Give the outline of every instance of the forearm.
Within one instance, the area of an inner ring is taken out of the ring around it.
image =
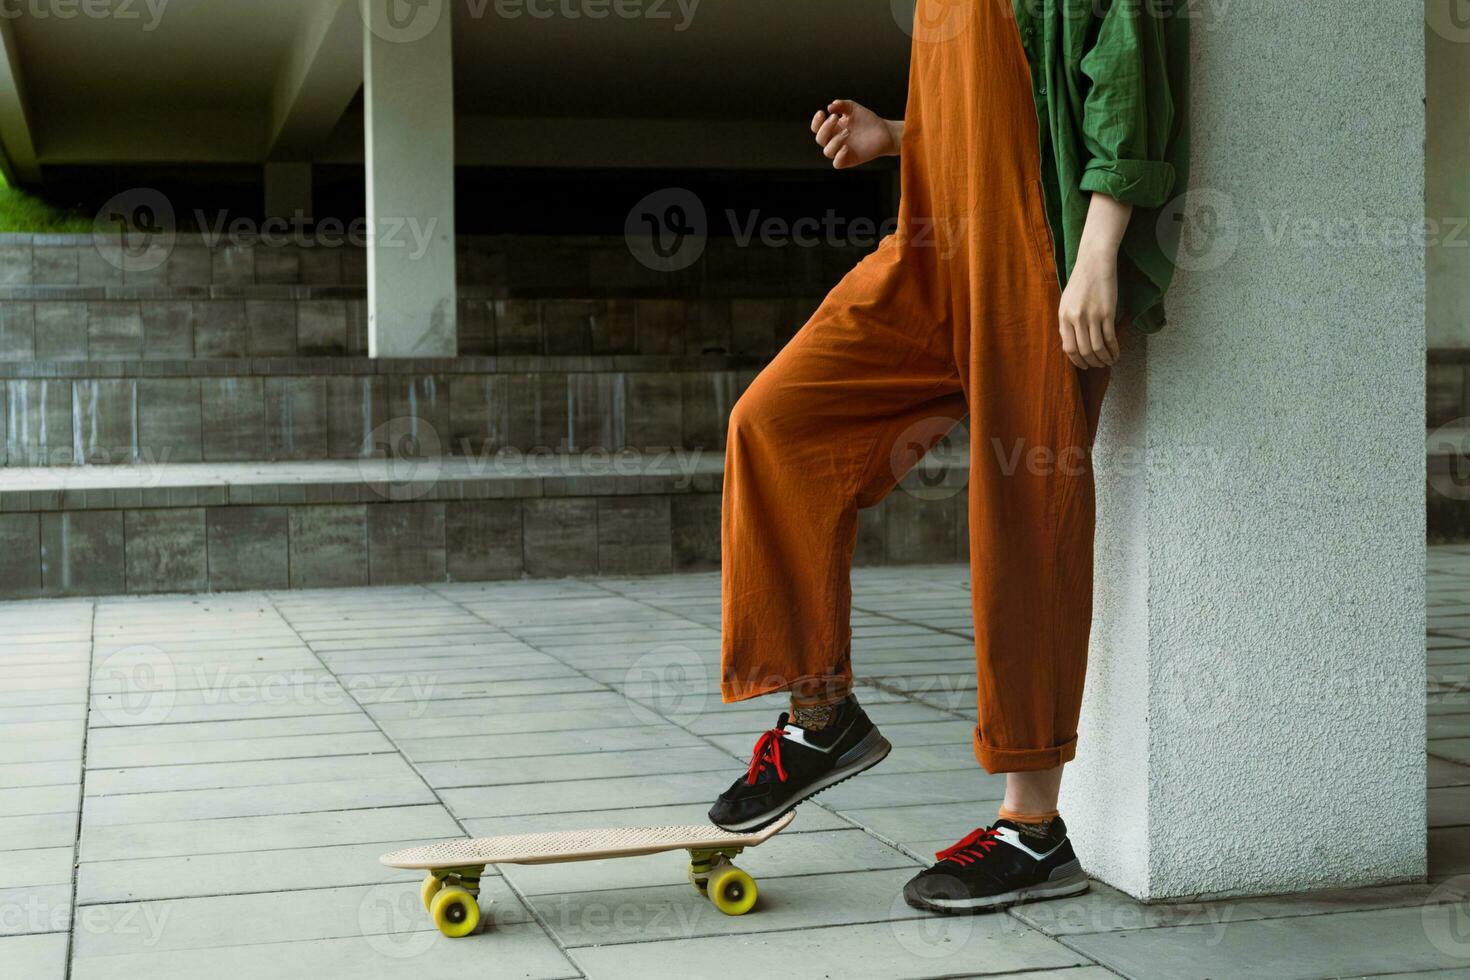
[[[904,120],[886,120],[882,120],[890,134],[891,148],[885,155],[891,156],[900,154],[904,129]]]
[[[1121,202],[1102,193],[1094,192],[1091,196],[1089,208],[1079,245],[1078,260],[1100,258],[1110,260],[1115,260],[1132,215],[1134,206]]]
[[[1132,215],[1133,207],[1099,192],[1093,191],[1076,259],[1061,299],[1058,316],[1063,352],[1081,370],[1115,364],[1121,352],[1117,338],[1118,296],[1117,272],[1119,250]]]

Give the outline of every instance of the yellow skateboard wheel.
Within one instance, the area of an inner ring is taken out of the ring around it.
[[[435,924],[444,936],[458,938],[472,934],[479,925],[481,913],[476,897],[460,886],[451,885],[444,888],[432,897],[429,910]]]
[[[421,887],[421,895],[425,909],[430,911],[432,901],[435,896],[443,887],[443,881],[429,872],[423,880]]]
[[[745,914],[753,908],[757,900],[758,890],[754,879],[747,873],[735,866],[729,865],[711,874],[707,884],[707,893],[716,908],[724,914],[733,916]]]

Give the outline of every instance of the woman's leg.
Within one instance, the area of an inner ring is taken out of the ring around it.
[[[1064,766],[1058,766],[1049,769],[1007,773],[1004,801],[1001,808],[1001,816],[1024,822],[1039,822],[1057,814],[1059,792]]]
[[[908,429],[923,443],[905,457],[908,465],[965,414],[966,407],[953,357],[950,328],[914,294],[922,275],[900,246],[889,242],[852,271],[829,296],[805,326],[741,397],[732,413],[727,444],[722,523],[723,644],[722,693],[725,701],[737,701],[776,691],[790,691],[796,704],[831,704],[850,690],[850,565],[856,538],[858,508],[877,502],[903,475],[890,450]]]

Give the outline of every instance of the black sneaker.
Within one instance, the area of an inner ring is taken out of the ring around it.
[[[875,765],[887,756],[892,748],[851,695],[841,704],[834,722],[820,730],[808,731],[788,722],[788,713],[782,712],[775,727],[761,735],[755,745],[748,771],[720,796],[709,812],[709,819],[718,827],[733,832],[750,832],[771,823],[799,803],[825,789]]]
[[[951,847],[936,854],[936,863],[909,881],[904,888],[904,898],[911,907],[946,913],[972,913],[996,910],[1015,904],[1079,894],[1090,886],[1067,836],[1065,824],[1057,816],[1046,839],[1023,836],[1016,824],[1004,819],[988,828],[978,829]]]

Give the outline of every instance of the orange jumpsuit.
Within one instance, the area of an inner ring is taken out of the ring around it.
[[[723,498],[722,695],[729,702],[787,689],[805,698],[843,692],[851,682],[850,571],[859,508],[877,504],[900,480],[894,449],[918,438],[922,452],[968,414],[970,437],[968,506],[978,698],[974,754],[989,772],[1049,769],[1074,757],[1092,604],[1094,489],[1090,451],[1108,378],[1105,369],[1077,370],[1063,354],[1058,329],[1059,284],[1042,197],[1037,123],[1029,69],[1008,0],[918,0],[903,146],[899,231],[853,269],[737,402],[730,421]]]

